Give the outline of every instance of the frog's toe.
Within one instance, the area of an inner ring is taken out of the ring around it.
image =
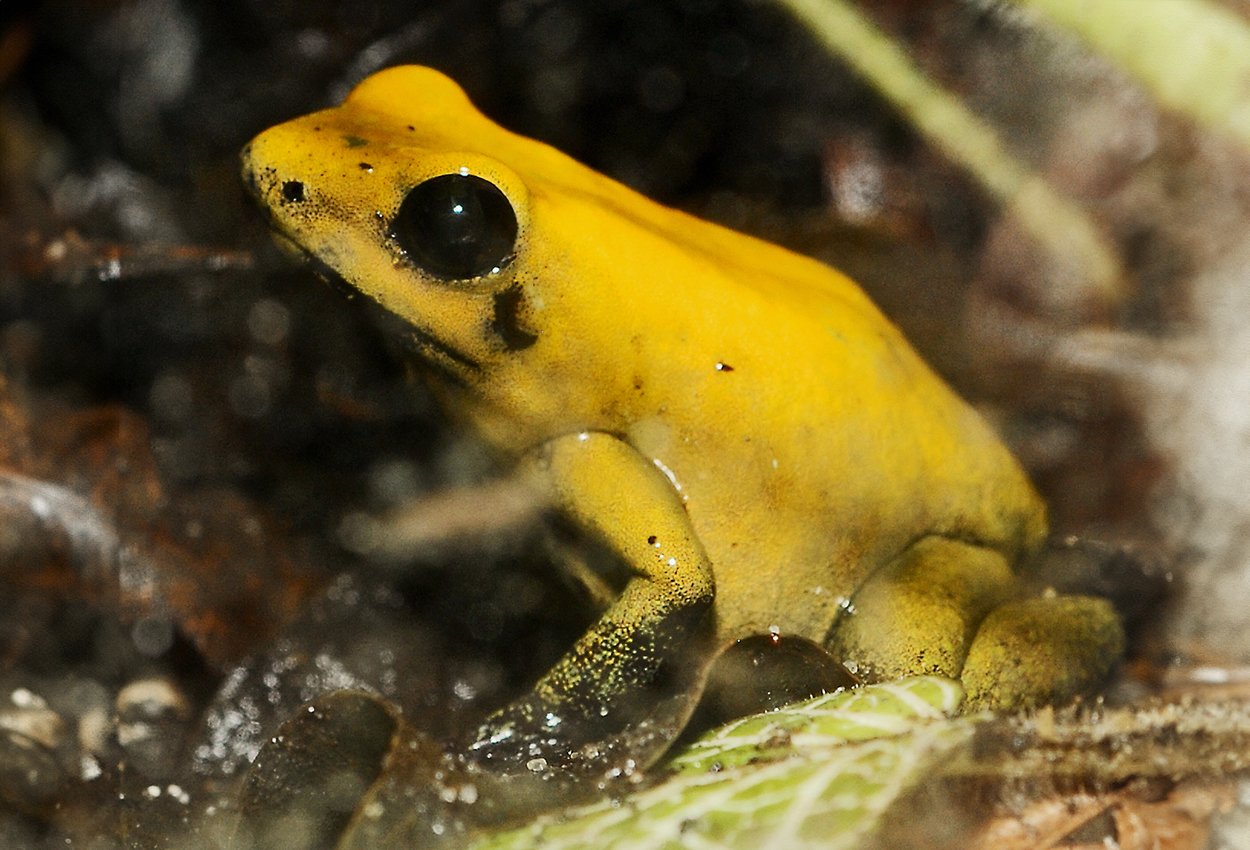
[[[982,623],[970,647],[961,677],[967,693],[965,706],[970,710],[985,709],[1008,710],[1067,701],[1076,695],[1090,693],[1103,682],[1125,649],[1125,637],[1119,616],[1109,601],[1089,596],[1047,596],[1003,604],[992,611]]]

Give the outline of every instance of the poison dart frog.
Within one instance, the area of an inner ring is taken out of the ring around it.
[[[1089,596],[1022,596],[1017,566],[1045,544],[1045,508],[1022,469],[984,420],[933,372],[854,282],[812,259],[658,204],[539,142],[514,134],[481,115],[457,85],[436,70],[414,66],[386,69],[363,81],[340,105],[268,129],[243,154],[243,176],[283,246],[377,302],[447,405],[471,424],[552,516],[612,551],[628,578],[594,624],[528,694],[487,718],[466,745],[468,757],[505,773],[570,766],[610,772],[655,761],[686,718],[719,649],[741,638],[769,633],[814,640],[869,682],[928,672],[961,679],[972,707],[1010,708],[1061,700],[1096,686],[1124,650],[1121,624],[1108,601]]]

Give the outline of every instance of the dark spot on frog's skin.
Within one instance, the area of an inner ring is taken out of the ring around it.
[[[369,145],[368,140],[353,135],[343,136],[344,141],[349,148],[355,148],[367,146]]]
[[[538,339],[537,335],[521,328],[519,322],[519,317],[524,305],[524,297],[520,286],[514,286],[494,295],[494,313],[490,326],[503,342],[507,351],[519,351],[532,346]]]
[[[647,540],[648,544],[653,546],[656,545],[658,538],[654,535],[650,535]]]
[[[369,163],[365,162],[361,162],[357,165],[362,171],[371,172],[373,171],[373,166]]]
[[[297,203],[301,202],[305,199],[304,188],[304,184],[299,181],[285,181],[282,185],[281,190],[283,201],[291,203]]]

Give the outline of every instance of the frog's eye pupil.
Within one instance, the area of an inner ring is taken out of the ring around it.
[[[288,202],[302,202],[304,199],[304,183],[297,181],[287,181],[283,183],[281,188],[283,199]]]
[[[407,193],[391,225],[390,232],[400,247],[418,267],[437,277],[447,279],[466,279],[491,273],[503,267],[513,254],[518,227],[515,213],[510,202],[500,189],[488,181],[476,176],[456,173],[438,176],[422,182]]]

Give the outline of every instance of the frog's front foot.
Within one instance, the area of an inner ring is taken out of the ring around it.
[[[682,731],[698,701],[715,651],[708,614],[709,601],[689,606],[627,633],[616,628],[593,630],[533,691],[486,719],[463,751],[466,761],[493,775],[541,778],[570,777],[597,794],[608,784],[627,779],[656,760]]]

